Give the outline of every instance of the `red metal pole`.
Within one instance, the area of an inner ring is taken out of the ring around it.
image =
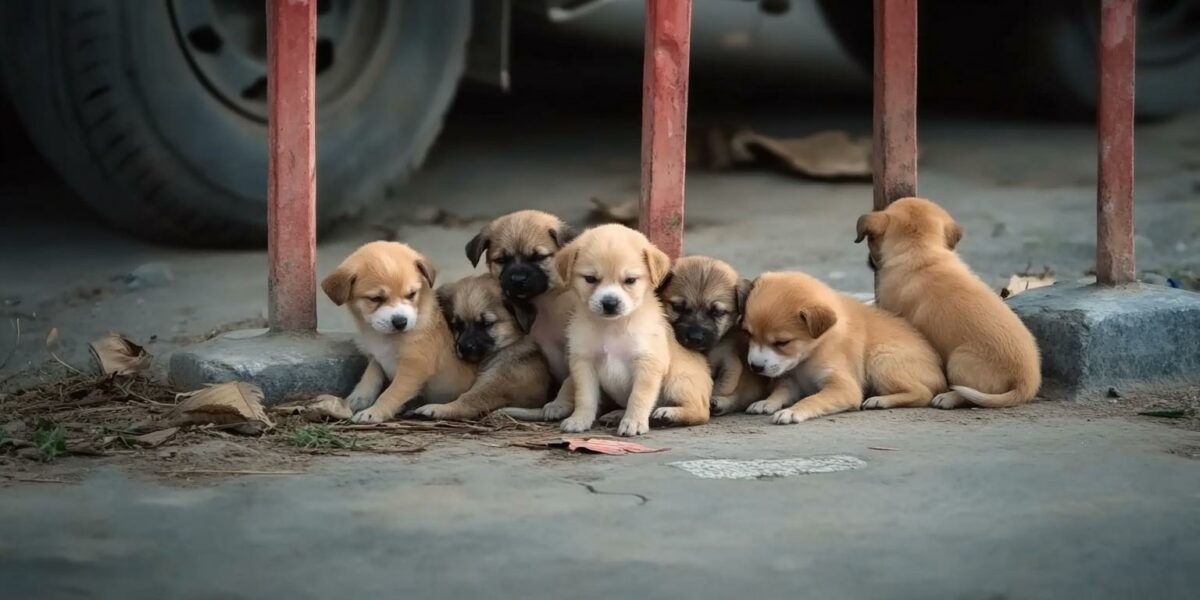
[[[688,72],[690,44],[691,0],[646,0],[646,13],[643,88],[642,143],[642,175],[639,226],[652,242],[674,259],[681,254],[684,213]]]
[[[316,0],[267,0],[269,134],[268,217],[269,297],[268,318],[270,330],[279,332],[316,331],[315,221],[315,72]]]
[[[1101,34],[1097,50],[1099,75],[1098,144],[1097,258],[1096,263],[1097,283],[1101,285],[1119,285],[1133,282],[1136,278],[1133,217],[1134,173],[1134,121],[1136,0],[1103,0],[1101,11]]]
[[[874,209],[882,209],[899,198],[917,195],[917,0],[874,0],[874,70],[873,119],[874,136],[873,155]]]

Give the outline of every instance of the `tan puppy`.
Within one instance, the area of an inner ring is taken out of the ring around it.
[[[357,422],[382,422],[394,417],[419,395],[427,402],[441,403],[456,399],[467,390],[475,379],[476,366],[456,357],[453,350],[453,338],[433,291],[436,272],[428,260],[404,243],[378,241],[366,244],[355,251],[332,273],[323,280],[322,289],[335,304],[347,306],[359,329],[358,346],[371,359],[360,381],[347,399],[347,403],[356,413],[352,419]]]
[[[553,382],[547,365],[537,346],[507,307],[496,279],[487,274],[467,277],[437,289],[438,300],[452,333],[455,354],[462,360],[479,365],[478,375],[469,390],[457,399],[447,404],[428,404],[415,410],[415,414],[436,419],[462,420],[478,418],[504,406],[535,408],[545,404]]]
[[[954,251],[964,231],[943,208],[925,199],[904,197],[882,211],[865,214],[858,219],[856,243],[868,238],[871,264],[877,271],[876,294],[878,305],[904,317],[926,336],[944,360],[951,390],[936,397],[932,405],[948,409],[970,402],[983,407],[1001,407],[1029,402],[1041,386],[1040,356],[1034,337],[1007,305],[969,269]]]
[[[630,436],[648,432],[651,417],[680,425],[693,425],[708,422],[712,380],[704,356],[684,349],[673,336],[655,292],[669,271],[671,260],[640,233],[621,225],[603,225],[584,232],[554,259],[560,277],[571,290],[575,305],[567,329],[569,366],[575,393],[574,413],[562,422],[562,431],[579,432],[590,429],[597,417],[602,392],[624,409],[605,416],[620,419],[617,435]]]
[[[743,325],[751,339],[748,360],[751,369],[775,380],[773,392],[765,399],[750,405],[746,412],[758,414],[773,413],[773,422],[780,424],[797,423],[829,414],[862,408],[886,408],[928,405],[935,394],[946,388],[938,355],[920,335],[903,320],[837,292],[811,276],[800,273],[766,273],[754,282],[747,299]],[[875,394],[864,401],[864,390],[870,390]]]
[[[711,409],[715,415],[744,410],[750,403],[765,397],[769,380],[748,370],[745,362],[749,346],[749,336],[738,326],[746,294],[749,289],[749,281],[740,279],[738,273],[728,264],[717,259],[701,256],[690,256],[677,259],[660,293],[666,304],[666,314],[678,342],[686,348],[706,354],[714,381]]]
[[[535,210],[522,210],[502,216],[488,223],[466,246],[466,255],[474,267],[484,258],[490,274],[498,280],[503,293],[515,313],[524,321],[532,323],[529,334],[545,357],[556,381],[562,384],[555,400],[540,409],[509,408],[503,412],[517,418],[536,420],[557,420],[569,415],[573,407],[572,386],[564,384],[570,375],[566,355],[566,327],[572,302],[553,266],[553,258],[575,235],[569,226],[552,214]]]

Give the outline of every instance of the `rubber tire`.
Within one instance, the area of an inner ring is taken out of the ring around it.
[[[170,243],[207,246],[262,245],[266,237],[267,126],[230,108],[205,88],[179,45],[166,1],[120,0],[0,1],[0,43],[5,51],[2,73],[17,113],[36,146],[80,197],[110,223],[137,236]],[[436,136],[463,72],[470,27],[470,0],[415,1],[405,3],[399,25],[391,29],[352,92],[329,106],[322,106],[318,115],[318,224],[319,230],[383,197],[387,187],[403,180],[419,166]]]
[[[982,107],[997,112],[1041,113],[1087,120],[1094,119],[1097,100],[1095,37],[1087,28],[1097,26],[1095,21],[1088,22],[1087,3],[1099,6],[1094,0],[1060,0],[1049,2],[1010,0],[994,3],[966,2],[958,0],[934,0],[919,2],[919,86],[922,96],[944,103],[966,102],[973,111]],[[1135,107],[1139,118],[1158,118],[1200,107],[1200,56],[1174,66],[1138,64]],[[869,70],[873,61],[872,0],[819,0],[824,16],[845,50]]]

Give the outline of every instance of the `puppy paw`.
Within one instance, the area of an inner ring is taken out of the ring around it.
[[[749,414],[771,414],[779,411],[782,407],[782,402],[771,400],[760,400],[748,406],[745,412]]]
[[[937,408],[944,409],[954,409],[967,403],[966,399],[961,396],[957,391],[950,391],[938,395],[933,398],[931,405]]]
[[[443,419],[450,420],[456,420],[466,418],[464,415],[460,414],[454,409],[447,404],[426,404],[414,410],[413,413],[419,416],[437,420]]]
[[[649,432],[650,428],[648,420],[640,422],[632,418],[623,418],[619,424],[617,430],[617,435],[627,437],[641,435]]]
[[[867,398],[860,404],[860,410],[866,410],[883,409],[890,408],[887,404],[881,401],[880,397],[875,397]]]
[[[586,417],[572,416],[562,421],[560,427],[563,432],[570,433],[578,433],[588,431],[592,426],[594,422],[594,417]]]
[[[377,409],[377,407],[372,407],[361,411],[354,414],[351,420],[356,423],[362,423],[366,424],[373,423],[380,423],[390,419],[393,415],[387,411]]]
[[[355,394],[353,393],[345,399],[346,404],[351,411],[360,411],[372,405],[378,397],[361,394]]]
[[[624,410],[614,410],[599,417],[599,421],[602,425],[611,426],[618,424],[624,416],[625,412]]]
[[[556,401],[551,401],[542,407],[543,418],[548,421],[555,421],[562,420],[570,414],[573,408],[570,404]]]
[[[799,411],[791,409],[784,409],[774,413],[771,421],[775,424],[796,424],[810,419],[816,416],[804,411]]]
[[[736,403],[736,399],[728,396],[713,396],[710,400],[710,412],[715,415],[723,415],[730,411]]]

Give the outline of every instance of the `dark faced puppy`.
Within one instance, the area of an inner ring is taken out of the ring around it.
[[[556,285],[556,276],[550,259],[574,236],[569,227],[554,215],[536,210],[524,210],[508,214],[489,222],[466,246],[466,254],[474,267],[485,255],[489,272],[499,280],[502,291],[507,298],[526,301],[534,299]]]
[[[707,356],[714,380],[711,410],[716,414],[739,411],[764,396],[768,380],[748,370],[744,362],[748,349],[748,337],[737,326],[749,286],[728,263],[708,257],[688,256],[676,261],[667,280],[659,289],[677,342],[690,349],[701,352]]]
[[[489,274],[468,277],[438,289],[438,301],[452,334],[455,354],[462,360],[480,365],[478,375],[469,389],[454,401],[447,404],[427,405],[417,409],[416,414],[430,418],[459,420],[477,418],[503,407],[532,408],[544,405],[553,389],[553,381],[547,363],[532,338],[526,335],[528,325],[510,311],[496,279]]]

